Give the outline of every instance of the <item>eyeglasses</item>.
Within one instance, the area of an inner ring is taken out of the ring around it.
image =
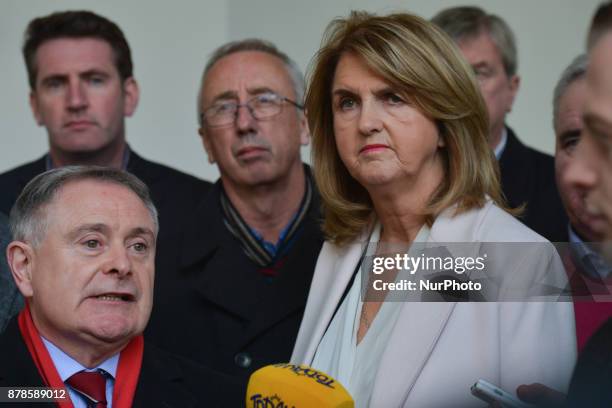
[[[265,120],[273,117],[279,114],[282,110],[282,106],[286,102],[300,109],[305,109],[302,105],[285,97],[284,97],[271,92],[258,95],[241,104],[231,101],[222,101],[214,104],[201,113],[201,121],[210,127],[219,127],[231,125],[235,122],[239,108],[245,106],[256,120]]]

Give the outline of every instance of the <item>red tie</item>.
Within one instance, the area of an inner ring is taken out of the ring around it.
[[[106,379],[104,375],[97,371],[93,372],[81,371],[66,379],[66,383],[70,386],[86,399],[87,405],[88,407],[99,408],[107,408],[106,393]]]

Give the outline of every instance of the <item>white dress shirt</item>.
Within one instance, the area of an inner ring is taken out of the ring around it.
[[[90,369],[85,367],[64,352],[48,340],[41,336],[42,339],[61,379],[64,382],[73,375],[81,371],[100,371],[106,376],[106,391],[107,407],[112,408],[112,397],[115,379],[119,358],[119,353],[113,356],[103,362],[97,367]],[[67,384],[65,384],[71,399],[75,408],[87,408],[87,403],[85,398]]]

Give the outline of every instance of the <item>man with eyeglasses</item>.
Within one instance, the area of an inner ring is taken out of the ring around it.
[[[322,244],[322,234],[319,228],[319,200],[309,169],[300,159],[300,146],[309,143],[309,131],[301,102],[304,94],[303,78],[295,64],[271,43],[250,39],[226,44],[214,52],[204,71],[198,102],[199,133],[210,162],[218,165],[220,178],[201,204],[187,229],[178,274],[162,276],[156,284],[156,305],[147,335],[159,345],[246,381],[253,371],[268,364],[288,361],[300,324],[316,260]]]

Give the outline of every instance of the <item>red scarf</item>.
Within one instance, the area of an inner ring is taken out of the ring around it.
[[[130,341],[126,347],[121,351],[114,385],[113,398],[113,408],[131,408],[140,372],[144,347],[143,336],[139,335]],[[29,306],[28,304],[18,315],[18,322],[21,334],[33,360],[44,382],[48,387],[65,389],[64,383],[61,379],[49,354],[33,322]],[[69,398],[65,400],[58,400],[57,404],[59,408],[75,408]]]

